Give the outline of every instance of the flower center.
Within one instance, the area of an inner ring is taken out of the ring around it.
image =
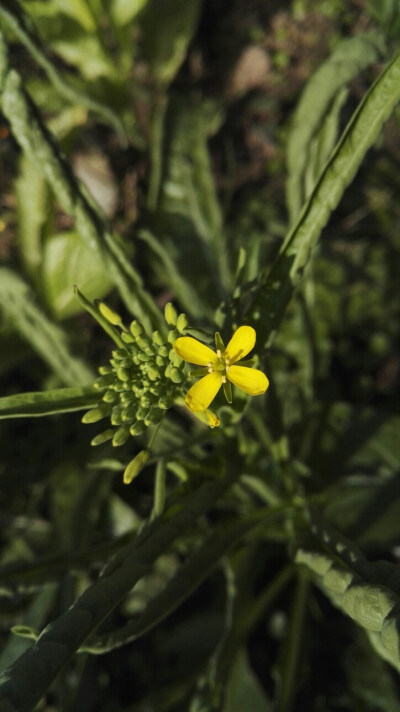
[[[213,371],[221,373],[222,378],[222,382],[225,383],[226,381],[226,375],[230,368],[230,360],[228,356],[222,354],[221,350],[218,349],[216,353],[218,359],[217,363],[212,363],[210,360],[207,364],[208,372],[212,373]]]

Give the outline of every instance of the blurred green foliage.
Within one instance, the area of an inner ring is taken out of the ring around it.
[[[0,7],[0,520],[2,525],[0,573],[1,645],[0,709],[9,712],[93,712],[248,712],[395,712],[400,706],[399,522],[400,416],[399,178],[400,14],[397,1],[295,0],[291,2],[178,0],[4,0]],[[271,384],[266,396],[251,399],[238,390],[230,407],[219,394],[214,403],[222,425],[211,431],[177,402],[156,425],[115,450],[109,442],[94,450],[89,443],[99,432],[95,423],[81,425],[79,412],[97,404],[96,369],[111,359],[113,331],[91,301],[105,298],[125,322],[140,321],[148,338],[167,339],[162,307],[171,301],[187,315],[187,333],[211,345],[217,328],[226,339],[239,324],[253,325],[257,332],[256,355]],[[126,488],[121,474],[136,455],[144,450],[143,472]],[[74,284],[88,297],[76,299]],[[107,329],[104,335],[90,313]]]

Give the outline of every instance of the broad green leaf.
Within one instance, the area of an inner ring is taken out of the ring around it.
[[[91,387],[82,387],[78,388],[73,388],[55,389],[48,391],[23,393],[0,398],[0,418],[38,417],[87,409],[96,404],[99,399],[99,394],[97,390]]]
[[[294,115],[288,142],[288,170],[287,199],[292,224],[297,217],[301,207],[310,192],[306,188],[306,176],[316,139],[323,128],[325,122],[331,120],[329,116],[339,112],[340,106],[335,105],[340,95],[344,98],[341,90],[364,69],[377,61],[384,51],[384,37],[378,33],[365,33],[340,41],[334,51],[310,79],[306,86]],[[323,166],[324,156],[320,156],[319,169]],[[338,124],[336,115],[334,123]],[[336,139],[335,130],[333,138]]]
[[[397,712],[399,704],[396,682],[385,664],[376,654],[370,644],[372,634],[366,636],[361,632],[356,638],[355,644],[351,646],[345,656],[345,665],[349,687],[352,696],[351,709],[359,708],[368,712]]]
[[[104,264],[97,252],[93,252],[76,231],[70,231],[55,235],[49,236],[44,244],[42,271],[42,282],[45,298],[51,311],[60,320],[74,315],[82,311],[81,304],[74,294],[73,285],[77,283],[89,299],[102,298],[112,289],[112,283],[105,269]]]
[[[42,247],[43,239],[52,209],[52,204],[49,190],[45,179],[38,172],[35,166],[28,160],[26,156],[22,155],[20,163],[20,172],[16,182],[16,189],[18,224],[18,242],[27,274],[31,277],[37,286],[40,282],[40,272],[42,264]]]
[[[171,82],[183,61],[186,55],[188,45],[196,29],[198,22],[202,5],[201,0],[161,0],[150,0],[140,18],[143,35],[142,39],[145,56],[150,65],[156,80],[163,83]]]
[[[113,17],[116,24],[123,26],[135,19],[142,9],[147,5],[149,0],[112,0],[110,9]]]
[[[0,270],[0,309],[7,319],[41,357],[46,362],[65,384],[74,386],[93,382],[94,375],[90,368],[80,359],[74,356],[69,350],[65,332],[51,321],[35,302],[34,294],[25,282],[16,274],[3,266]]]
[[[264,269],[260,274],[257,283],[249,294],[244,294],[243,309],[246,313],[246,318],[254,323],[259,340],[265,343],[271,343],[288,304],[301,279],[322,231],[331,213],[338,204],[346,188],[354,177],[366,153],[375,141],[383,125],[400,99],[400,53],[398,53],[382,72],[361,102],[342,136],[307,202],[303,207],[297,223],[289,233],[271,270]]]
[[[387,561],[370,563],[356,546],[322,523],[317,514],[311,513],[314,532],[324,545],[320,547],[298,549],[296,556],[296,562],[307,566],[316,576],[316,581],[333,603],[370,634],[377,652],[398,670],[400,666],[400,617],[398,612],[400,603],[400,584],[398,566]]]
[[[101,102],[76,89],[58,69],[54,63],[48,58],[29,14],[18,4],[17,0],[4,0],[0,6],[0,17],[26,48],[45,73],[57,92],[68,101],[85,107],[103,117],[105,121],[114,127],[122,142],[126,143],[126,131],[119,115],[112,109]],[[38,20],[43,30],[43,18],[45,26],[48,19],[51,27],[61,26],[61,31],[65,34],[65,25],[69,23],[67,18],[59,13],[55,3],[40,3],[30,2],[27,8],[29,12],[38,11]],[[93,16],[84,0],[73,0],[72,3],[76,1],[93,23]],[[99,50],[97,42],[96,47],[97,54]],[[64,1],[68,4],[68,0]]]
[[[174,576],[170,580],[159,594],[149,602],[144,612],[136,619],[127,623],[125,627],[89,641],[82,649],[82,652],[89,652],[95,654],[102,654],[121,646],[140,637],[149,631],[168,616],[193,593],[210,574],[224,555],[244,537],[257,524],[255,520],[232,525],[226,532],[210,535],[198,549],[190,555]]]
[[[250,665],[246,649],[242,648],[238,653],[234,662],[227,685],[223,709],[223,712],[244,712],[244,710],[248,710],[252,712],[272,712],[272,705]]]
[[[31,711],[39,701],[53,680],[89,636],[147,572],[158,557],[169,548],[176,538],[192,527],[195,519],[205,513],[226,491],[233,484],[234,476],[228,476],[204,485],[181,502],[181,508],[171,519],[164,521],[160,518],[141,532],[122,554],[117,555],[103,571],[98,581],[88,588],[63,615],[46,627],[33,647],[25,652],[19,659],[0,676],[0,706],[4,709]]]
[[[121,243],[109,229],[98,207],[79,184],[58,148],[41,121],[38,110],[33,107],[32,99],[28,99],[22,87],[20,75],[15,70],[9,70],[6,47],[0,34],[0,107],[10,122],[11,128],[17,141],[30,159],[46,178],[64,211],[74,217],[77,231],[90,248],[100,253],[113,282],[119,289],[122,297],[128,306],[142,322],[148,332],[157,325],[163,331],[165,324],[160,311],[149,294],[143,289],[141,277],[132,265]]]
[[[97,27],[97,22],[91,11],[91,7],[89,3],[84,0],[53,0],[53,2],[59,10],[60,12],[70,16],[80,23],[87,32],[95,32]]]

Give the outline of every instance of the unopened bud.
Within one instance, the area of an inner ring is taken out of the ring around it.
[[[186,314],[182,313],[178,316],[178,318],[176,323],[176,327],[178,331],[183,335],[185,331],[189,324],[188,318],[187,318]]]
[[[100,434],[96,436],[92,439],[91,444],[93,446],[97,446],[102,444],[108,441],[112,438],[113,438],[115,430],[109,429]]]
[[[157,345],[157,346],[161,346],[164,342],[162,337],[160,333],[158,331],[154,331],[153,334],[153,343]]]
[[[146,429],[146,427],[143,421],[137,421],[137,422],[133,424],[130,428],[130,433],[132,436],[136,436],[142,434]]]
[[[99,421],[106,416],[109,412],[109,406],[99,406],[88,411],[82,418],[82,423],[86,424],[95,423]]]
[[[116,431],[113,437],[112,444],[112,445],[116,447],[121,446],[126,442],[129,436],[129,431],[130,433],[129,427],[125,426],[123,426]]]
[[[123,477],[123,482],[126,484],[130,484],[135,477],[139,474],[146,464],[149,458],[149,451],[143,450],[130,462],[125,470]]]
[[[122,324],[122,320],[121,316],[112,309],[106,304],[103,302],[97,302],[96,304],[98,308],[101,315],[110,323],[115,326],[119,326]]]
[[[132,334],[135,338],[139,336],[143,333],[143,329],[141,325],[136,321],[132,321],[131,325],[130,326],[130,330]]]
[[[173,326],[175,326],[177,321],[178,315],[176,310],[174,306],[170,302],[165,305],[164,316],[165,314],[165,319],[168,325]]]

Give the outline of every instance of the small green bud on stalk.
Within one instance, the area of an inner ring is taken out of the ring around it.
[[[189,322],[187,317],[185,313],[181,313],[178,317],[176,324],[177,329],[180,334],[184,334],[186,329],[189,325]]]
[[[122,424],[122,412],[121,407],[117,406],[113,408],[111,416],[111,424],[115,426],[118,426]]]
[[[111,429],[109,429],[99,434],[92,439],[91,444],[93,446],[97,446],[102,444],[112,439],[115,431]]]
[[[164,313],[167,324],[171,326],[175,326],[177,322],[178,316],[177,312],[174,306],[170,302],[165,305]]]
[[[110,323],[114,326],[122,326],[122,320],[120,315],[118,314],[106,304],[103,302],[95,302],[98,308],[101,315]]]
[[[163,339],[161,335],[158,331],[154,331],[152,337],[153,335],[153,343],[158,346],[160,346],[164,344]]]
[[[105,417],[109,414],[110,410],[109,405],[105,406],[100,406],[92,409],[87,412],[82,418],[81,422],[85,424],[95,423],[99,421]]]
[[[130,427],[130,433],[132,436],[136,436],[141,434],[145,431],[146,427],[144,423],[141,421],[139,421],[135,423]]]
[[[125,471],[123,476],[123,480],[125,484],[130,484],[135,477],[139,474],[146,464],[149,458],[149,452],[143,449],[128,465]]]
[[[129,436],[130,430],[128,426],[124,426],[120,428],[115,432],[112,442],[112,445],[116,447],[122,446],[127,440]]]
[[[130,326],[130,330],[132,334],[135,338],[139,337],[143,332],[143,329],[141,325],[136,321],[132,321],[131,325]]]
[[[115,380],[115,376],[114,372],[109,374],[103,375],[98,378],[95,383],[95,387],[100,389],[105,388],[106,388],[114,383],[116,379]]]
[[[117,374],[117,376],[120,381],[127,382],[130,378],[129,373],[126,369],[122,368],[118,368],[116,372]]]
[[[177,384],[181,383],[183,379],[183,375],[177,368],[173,367],[172,367],[171,371],[170,369],[169,377],[172,381],[172,382]]]
[[[179,332],[176,330],[174,329],[169,331],[167,339],[168,343],[172,344],[175,342],[179,335]]]
[[[103,401],[107,403],[111,404],[115,403],[118,399],[118,397],[117,393],[113,390],[108,390],[103,396]]]

